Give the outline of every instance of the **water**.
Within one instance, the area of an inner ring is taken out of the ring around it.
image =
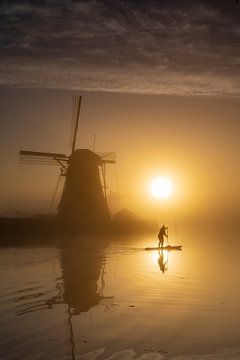
[[[184,237],[183,251],[164,252],[160,257],[157,251],[149,252],[144,251],[145,246],[155,246],[152,235],[138,238],[96,239],[75,239],[75,246],[55,247],[5,247],[0,249],[0,320],[0,359],[92,359],[101,360],[140,359],[203,360],[240,359],[240,345],[239,338],[240,318],[239,259],[237,246],[226,246],[225,241],[221,241],[222,245],[216,247],[216,241],[209,237],[208,246],[195,236]]]

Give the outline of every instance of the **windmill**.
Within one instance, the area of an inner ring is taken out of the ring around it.
[[[56,153],[36,151],[30,151],[20,150],[20,161],[23,163],[52,165],[56,164],[60,166],[60,174],[57,188],[61,178],[64,177],[65,181],[58,209],[58,217],[61,221],[79,224],[82,228],[87,227],[100,226],[110,220],[110,216],[107,204],[106,165],[115,163],[115,152],[105,153],[97,153],[87,149],[76,149],[76,144],[82,98],[81,96],[73,96],[73,119],[74,123],[71,149],[71,153],[68,155],[61,153]],[[56,187],[54,197],[57,191]]]

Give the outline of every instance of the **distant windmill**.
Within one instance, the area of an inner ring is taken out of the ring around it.
[[[97,153],[87,149],[76,149],[76,144],[79,121],[82,96],[74,96],[73,111],[74,128],[70,155],[60,153],[56,153],[33,151],[20,151],[20,159],[22,163],[41,164],[58,164],[60,167],[60,174],[59,181],[62,176],[66,178],[58,210],[58,216],[63,221],[77,223],[83,227],[87,227],[97,225],[101,225],[110,219],[107,203],[106,184],[106,165],[115,163],[115,152],[105,153]],[[100,175],[99,168],[101,169],[102,183]],[[55,193],[57,192],[57,187]]]

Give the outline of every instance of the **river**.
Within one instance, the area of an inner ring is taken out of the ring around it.
[[[201,235],[192,234],[178,239],[177,243],[183,245],[183,251],[161,252],[143,250],[147,246],[156,246],[156,241],[152,235],[120,237],[81,237],[74,239],[74,244],[61,246],[37,246],[1,247],[0,252],[0,359],[73,359],[102,360],[140,359],[203,360],[240,359],[240,348],[239,335],[240,321],[239,254],[237,246],[231,246],[222,238],[218,247],[212,237],[201,242]]]

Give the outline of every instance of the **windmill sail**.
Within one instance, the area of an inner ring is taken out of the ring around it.
[[[73,98],[73,102],[72,121],[72,125],[71,142],[71,154],[73,153],[76,147],[77,134],[78,130],[79,123],[80,113],[82,98],[81,96],[74,96]]]
[[[21,163],[30,164],[34,164],[55,165],[59,165],[59,162],[67,162],[68,158],[68,156],[64,154],[56,153],[45,152],[33,151],[27,151],[23,150],[19,152],[20,160]]]

